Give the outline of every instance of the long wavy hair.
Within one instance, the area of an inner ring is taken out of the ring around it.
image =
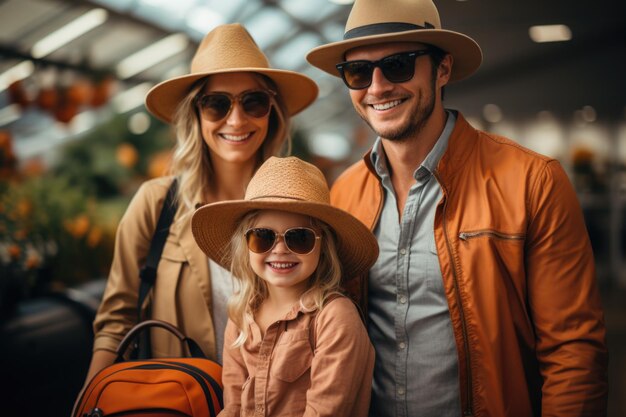
[[[230,262],[232,276],[235,284],[233,294],[228,303],[228,311],[229,317],[236,325],[240,332],[232,347],[242,346],[250,335],[249,329],[255,312],[268,297],[267,283],[255,273],[250,265],[249,250],[244,236],[245,232],[255,224],[261,210],[256,210],[248,213],[241,220],[231,239],[230,246],[226,261]],[[303,310],[311,312],[317,310],[322,310],[331,295],[341,293],[340,288],[342,273],[341,263],[337,253],[336,238],[333,229],[321,220],[310,218],[312,227],[321,235],[321,246],[319,262],[314,272],[309,278],[307,284],[307,290],[300,296],[300,303]]]
[[[176,131],[176,141],[169,173],[178,178],[178,202],[184,215],[190,215],[195,208],[196,203],[203,202],[203,197],[210,186],[213,169],[210,156],[210,150],[203,138],[200,125],[200,117],[195,104],[196,97],[203,91],[210,76],[195,82],[187,95],[182,99],[172,120]],[[290,118],[283,100],[278,91],[276,84],[268,77],[261,74],[253,73],[263,87],[278,92],[271,99],[272,104],[269,119],[268,133],[260,149],[258,156],[257,168],[269,157],[279,155],[289,155],[291,151],[290,128]]]

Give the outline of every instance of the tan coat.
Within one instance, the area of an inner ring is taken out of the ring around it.
[[[137,320],[137,299],[140,280],[139,271],[145,260],[166,193],[173,178],[157,178],[143,184],[132,200],[118,227],[113,261],[104,296],[94,323],[95,338],[94,351],[101,350],[115,351],[120,341]],[[216,352],[214,329],[211,313],[211,285],[207,258],[197,245],[192,235],[190,215],[181,218],[179,210],[170,229],[158,268],[154,294],[151,298],[151,318],[167,321],[177,326],[188,336],[198,342],[208,357],[215,360]],[[179,341],[167,333],[157,329],[152,332],[152,349],[155,357],[180,356],[182,352]]]
[[[564,171],[556,160],[532,152],[505,138],[476,130],[459,114],[446,151],[434,173],[444,193],[435,213],[434,236],[459,357],[459,380],[463,415],[482,416],[603,416],[606,412],[607,388],[607,355],[604,320],[595,276],[593,254],[577,197]],[[368,155],[338,178],[331,192],[331,203],[353,214],[371,228],[376,225],[382,207],[383,190]],[[367,278],[363,277],[346,283],[354,298],[361,301],[362,308],[367,309]]]

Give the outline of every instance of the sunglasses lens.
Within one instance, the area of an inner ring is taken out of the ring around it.
[[[352,61],[343,65],[343,77],[349,88],[356,89],[360,89],[368,87],[371,83],[374,66],[369,61]]]
[[[407,54],[398,54],[386,58],[380,62],[380,67],[386,79],[392,82],[397,83],[408,81],[413,77],[415,68],[415,57]]]
[[[270,250],[273,246],[276,238],[276,234],[273,230],[264,228],[256,228],[254,229],[250,229],[246,234],[246,239],[249,250],[255,253],[264,253]]]
[[[223,119],[228,113],[232,104],[231,98],[223,94],[209,94],[202,97],[200,101],[200,109],[204,118],[210,121],[217,121]]]
[[[229,113],[233,104],[233,100],[240,100],[242,108],[247,115],[251,117],[258,118],[266,116],[269,112],[271,106],[269,93],[262,91],[247,92],[240,96],[236,96],[232,99],[229,95],[217,93],[208,94],[202,97],[199,102],[199,106],[203,117],[207,120],[214,122],[221,120],[226,117]]]
[[[269,113],[270,107],[270,97],[268,93],[261,91],[256,92],[252,92],[244,94],[241,99],[241,102],[243,109],[249,116],[257,118],[263,117]]]
[[[295,228],[287,231],[284,236],[285,242],[288,249],[297,254],[308,254],[315,248],[316,236],[313,230],[305,228]]]

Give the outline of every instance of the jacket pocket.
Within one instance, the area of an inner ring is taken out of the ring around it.
[[[307,372],[311,366],[313,355],[309,338],[309,328],[302,330],[295,330],[283,333],[281,339],[275,348],[272,357],[271,371],[272,375],[281,380],[287,382],[294,382]]]
[[[483,229],[481,230],[468,231],[460,232],[458,236],[460,240],[466,241],[477,238],[488,238],[500,240],[520,241],[524,241],[526,237],[526,234],[514,233],[510,233],[502,232],[491,229]]]

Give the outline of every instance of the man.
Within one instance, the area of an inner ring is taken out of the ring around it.
[[[336,181],[332,191],[332,203],[348,211],[372,228],[380,243],[380,256],[367,279],[353,280],[349,289],[367,312],[369,332],[377,354],[370,416],[399,416],[603,416],[606,412],[607,382],[607,355],[603,317],[595,278],[593,255],[576,195],[558,161],[529,151],[508,139],[473,129],[459,112],[443,108],[443,86],[471,75],[481,65],[482,53],[475,41],[463,34],[441,29],[438,12],[431,0],[356,0],[347,22],[344,40],[315,48],[306,56],[309,62],[330,74],[343,77],[356,111],[379,136],[370,152]]]

